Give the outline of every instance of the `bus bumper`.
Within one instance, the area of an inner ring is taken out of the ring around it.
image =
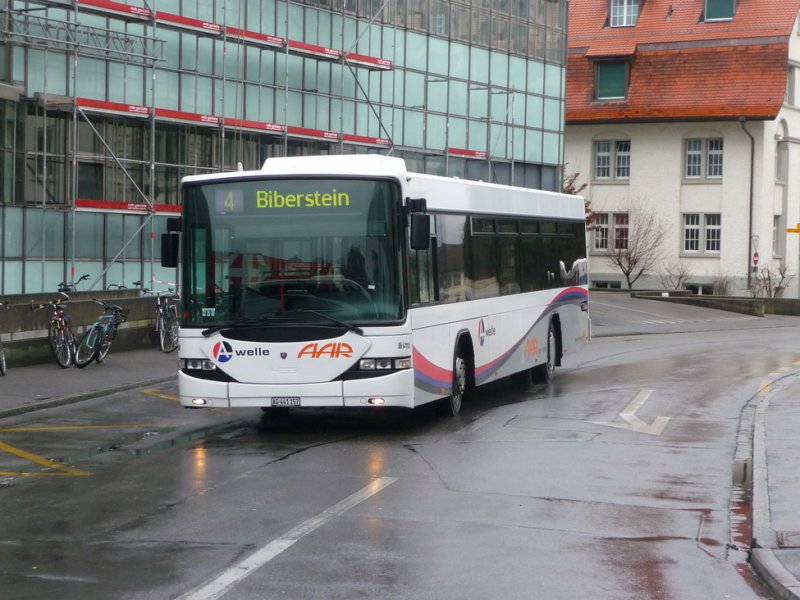
[[[179,393],[181,406],[195,408],[235,408],[283,406],[316,407],[365,407],[378,406],[414,408],[414,370],[408,369],[383,376],[358,380],[336,381],[323,383],[282,385],[276,384],[249,384],[220,382],[192,377],[179,371]]]

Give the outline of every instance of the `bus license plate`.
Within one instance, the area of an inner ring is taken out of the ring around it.
[[[271,406],[300,406],[300,397],[271,397]]]

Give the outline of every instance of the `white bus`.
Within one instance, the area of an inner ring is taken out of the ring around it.
[[[183,308],[180,332],[179,397],[185,407],[261,407],[267,412],[294,407],[416,407],[436,400],[446,413],[458,414],[465,391],[505,376],[549,382],[562,357],[579,349],[590,337],[583,198],[575,196],[408,172],[402,159],[376,155],[269,158],[261,170],[186,177],[182,181],[183,214],[162,241],[162,263],[174,267],[180,244]]]

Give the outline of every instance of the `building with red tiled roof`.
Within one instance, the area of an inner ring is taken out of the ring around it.
[[[566,106],[565,175],[579,173],[577,183],[587,185],[583,192],[598,215],[590,241],[590,271],[593,285],[626,286],[621,271],[609,261],[609,253],[637,244],[637,221],[648,215],[655,219],[664,235],[660,259],[634,286],[638,288],[686,287],[706,293],[725,287],[737,294],[754,293],[771,275],[770,284],[781,284],[780,273],[790,278],[787,294],[797,295],[800,248],[800,235],[785,231],[800,220],[800,183],[789,176],[800,168],[800,96],[796,75],[800,62],[798,27],[799,0],[574,0],[570,1]]]

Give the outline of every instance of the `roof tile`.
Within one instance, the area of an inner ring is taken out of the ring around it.
[[[567,94],[567,123],[625,120],[729,119],[745,116],[752,119],[774,117],[782,105],[787,77],[788,43],[800,6],[800,0],[740,0],[733,21],[707,23],[700,21],[705,0],[643,0],[637,26],[612,28],[606,26],[609,0],[571,0]],[[594,59],[632,57],[627,99],[600,102],[594,99]]]

